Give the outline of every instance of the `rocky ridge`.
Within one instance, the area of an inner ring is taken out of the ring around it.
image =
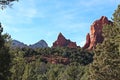
[[[40,41],[34,44],[30,45],[29,46],[21,42],[16,40],[12,40],[11,47],[14,48],[21,48],[28,47],[33,49],[38,48],[44,48],[48,47],[48,45],[44,40],[40,40]]]
[[[53,43],[53,47],[59,47],[57,46],[62,47],[77,48],[78,46],[76,44],[76,42],[72,42],[71,40],[65,38],[62,34],[63,33],[59,33],[57,40]]]
[[[112,26],[112,22],[109,20],[108,19],[106,16],[102,16],[99,20],[93,21],[95,22],[91,25],[90,29],[90,33],[87,34],[86,38],[86,42],[83,48],[84,49],[89,49],[89,50],[93,49],[96,45],[98,43],[102,43],[104,39],[102,35],[102,29],[104,26],[105,25],[110,25],[111,24]]]
[[[29,46],[29,47],[34,49],[37,48],[44,48],[48,47],[48,45],[44,40],[40,40],[40,41],[34,44],[30,45]]]

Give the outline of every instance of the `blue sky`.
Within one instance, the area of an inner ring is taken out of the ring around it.
[[[39,40],[43,39],[47,42],[50,47],[55,40],[56,40],[59,33],[62,32],[64,36],[68,39],[77,43],[78,45],[83,46],[85,42],[86,36],[86,35],[90,30],[90,26],[95,20],[100,18],[102,16],[107,16],[110,20],[112,16],[112,15],[120,2],[120,0],[103,0],[105,1],[97,0],[19,0],[19,2],[14,2],[14,6],[13,4],[12,8],[7,8],[4,10],[0,10],[0,21],[2,24],[4,28],[4,33],[9,33],[13,39],[15,39],[25,43],[26,44],[34,44],[34,43],[39,41]]]

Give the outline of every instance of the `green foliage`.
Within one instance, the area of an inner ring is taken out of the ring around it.
[[[65,47],[58,47],[56,48],[40,48],[36,50],[35,51],[36,55],[48,56],[52,56],[50,55],[55,56],[60,56],[64,58],[69,58],[70,62],[76,62],[83,65],[86,65],[92,62],[93,60],[93,53],[88,51],[83,50],[79,48],[73,48],[73,49]],[[32,53],[31,55],[33,55]]]
[[[84,72],[84,68],[82,66],[72,65],[71,66],[67,66],[65,70],[65,71],[60,73],[59,78],[58,80],[81,80],[79,79],[83,76]]]
[[[10,46],[6,44],[9,40],[10,36],[9,39],[7,34],[3,35],[2,36],[3,29],[1,25],[1,22],[0,24],[0,80],[8,80],[10,75],[10,71],[9,71],[11,59],[10,58],[9,47]]]
[[[88,80],[116,80],[120,79],[120,74],[119,76],[120,72],[120,20],[119,22],[120,18],[120,6],[118,6],[118,8],[113,15],[114,19],[113,17],[114,22],[113,20],[113,25],[108,25],[104,26],[103,31],[104,40],[102,44],[97,45],[96,49],[95,50],[95,54],[93,63],[90,66],[89,71],[90,75]]]
[[[3,80],[7,80],[10,75],[9,69],[10,67],[10,63],[11,59],[10,61],[9,49],[4,47],[3,47],[1,48],[0,49],[0,79]]]
[[[118,5],[117,11],[116,9],[113,15],[113,19],[114,23],[115,26],[119,26],[120,28],[120,5]]]
[[[4,45],[4,40],[2,36],[3,29],[1,23],[0,24],[0,47],[1,49]]]
[[[24,52],[19,50],[20,49],[15,49],[17,50],[10,50],[11,55],[12,53],[11,59],[12,57],[12,61],[11,66],[12,66],[10,70],[12,74],[10,79],[13,80],[17,80],[15,79],[20,80],[21,80],[25,69],[25,64],[26,66],[25,61],[24,57],[23,59]]]
[[[48,71],[46,73],[47,80],[58,80],[61,73],[62,71],[63,73],[66,67],[65,65],[59,64],[51,65],[50,63]]]
[[[56,48],[41,48],[34,50],[27,48],[17,48],[13,49],[11,48],[10,52],[12,55],[12,68],[10,70],[12,74],[10,79],[13,80],[17,79],[18,80],[80,80],[84,74],[86,74],[84,63],[86,65],[90,63],[92,58],[93,54],[89,53],[91,52],[80,50],[82,49],[78,49],[62,48],[58,47]],[[54,56],[58,56],[65,57],[70,59],[70,64],[66,65],[62,64],[55,64],[47,63],[41,60],[42,56],[50,56],[50,55]],[[34,59],[34,60],[31,59],[35,58]]]

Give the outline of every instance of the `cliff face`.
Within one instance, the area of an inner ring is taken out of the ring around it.
[[[103,16],[98,20],[97,20],[91,25],[90,29],[90,33],[87,34],[86,38],[86,42],[83,48],[86,49],[88,48],[90,50],[94,47],[95,47],[97,43],[102,43],[104,39],[102,35],[102,29],[104,25],[108,24],[112,24],[112,22],[111,21],[106,18],[108,17]]]
[[[63,47],[76,48],[77,48],[76,42],[73,42],[65,38],[62,34],[61,32],[58,36],[57,40],[53,43],[53,47],[58,47],[56,46]]]

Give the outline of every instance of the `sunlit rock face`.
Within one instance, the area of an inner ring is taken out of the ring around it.
[[[95,47],[97,43],[102,43],[104,39],[102,35],[102,29],[104,26],[105,25],[109,24],[108,25],[113,23],[109,20],[108,20],[106,16],[102,16],[99,20],[93,21],[95,22],[91,25],[90,29],[90,33],[87,34],[86,38],[86,42],[83,48],[85,49],[89,49],[90,50],[94,48],[92,47]]]
[[[53,43],[53,47],[59,47],[57,46],[62,47],[77,48],[78,46],[76,44],[76,42],[73,42],[68,39],[65,38],[62,34],[63,33],[59,33],[57,40]]]

